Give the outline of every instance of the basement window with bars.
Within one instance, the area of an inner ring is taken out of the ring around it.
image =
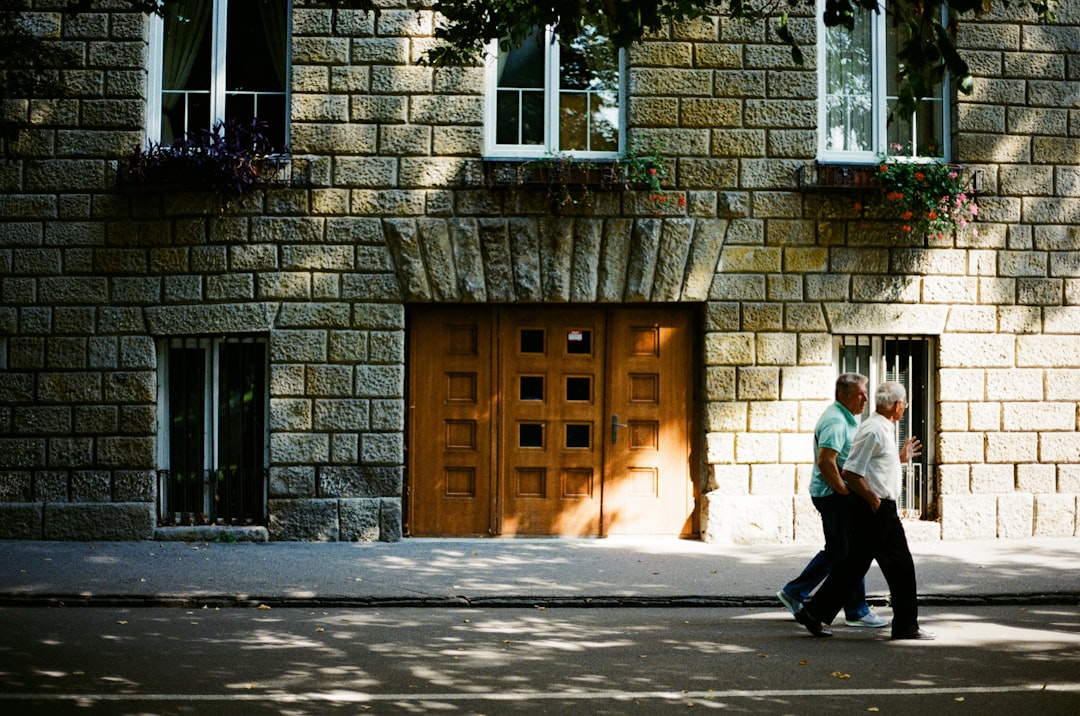
[[[932,400],[935,393],[932,338],[922,337],[846,335],[834,338],[834,354],[837,373],[854,372],[867,376],[869,380],[868,392],[870,397],[862,417],[868,417],[874,408],[874,392],[880,383],[890,381],[902,384],[908,392],[908,408],[897,426],[898,445],[913,435],[923,442],[923,455],[903,465],[903,486],[899,506],[905,516],[932,519],[937,518],[937,495],[936,474],[933,450],[934,413]]]
[[[158,404],[159,408],[159,523],[163,525],[254,525],[266,523],[268,441],[268,362],[265,338],[172,338],[159,342]]]

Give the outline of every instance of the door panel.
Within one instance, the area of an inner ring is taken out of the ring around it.
[[[658,308],[614,310],[608,323],[609,349],[606,402],[611,416],[611,436],[605,468],[603,534],[692,534],[694,498],[690,468],[691,368],[692,364],[689,314],[683,310]]]
[[[413,310],[410,321],[409,524],[413,535],[597,535],[623,533],[685,535],[694,532],[692,474],[689,466],[692,367],[689,311],[681,309],[503,307],[425,308]]]
[[[415,535],[482,535],[491,533],[493,492],[491,482],[493,450],[492,340],[490,311],[483,308],[427,309],[413,312],[410,336],[410,434],[410,523]]]
[[[601,411],[595,387],[603,380],[603,314],[593,311],[534,309],[502,309],[499,313],[499,361],[502,434],[500,456],[502,475],[499,533],[507,535],[600,535],[601,476],[603,455],[600,439]]]

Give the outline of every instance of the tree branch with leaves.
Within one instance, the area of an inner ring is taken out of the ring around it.
[[[803,62],[803,52],[787,21],[792,14],[807,16],[818,12],[817,0],[561,0],[436,0],[432,7],[443,18],[434,31],[440,42],[425,58],[434,66],[478,63],[488,43],[498,39],[520,44],[537,26],[551,26],[569,43],[589,27],[609,38],[616,47],[625,48],[672,22],[685,22],[709,16],[765,20],[774,23],[778,37],[790,47],[795,62]],[[931,95],[947,74],[960,92],[969,93],[973,85],[970,70],[954,44],[960,23],[992,12],[994,6],[1024,5],[1040,22],[1054,22],[1053,11],[1059,0],[929,0],[824,0],[821,9],[824,26],[853,28],[857,13],[885,11],[906,39],[899,48],[900,68],[898,112],[910,112],[919,98]],[[0,104],[6,111],[0,118],[0,153],[26,124],[26,118],[11,110],[11,101],[64,96],[57,74],[65,60],[48,40],[43,40],[25,20],[29,0],[0,0]],[[293,7],[347,9],[380,12],[376,0],[293,0]],[[178,0],[125,0],[132,10],[159,14],[165,5]],[[76,14],[94,8],[96,0],[69,0],[68,11]]]

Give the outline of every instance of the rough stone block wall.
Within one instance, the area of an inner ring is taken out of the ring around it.
[[[767,23],[714,18],[669,27],[628,51],[627,116],[631,141],[642,148],[660,144],[671,173],[663,204],[643,192],[597,191],[579,204],[556,206],[546,190],[491,185],[483,160],[483,68],[432,69],[420,63],[437,19],[427,5],[387,1],[381,14],[297,8],[292,15],[291,161],[285,182],[224,209],[204,194],[148,194],[117,184],[117,162],[143,141],[147,85],[147,18],[109,6],[71,18],[44,0],[31,17],[44,34],[76,50],[80,63],[63,74],[71,96],[5,107],[32,124],[0,169],[0,538],[137,539],[155,535],[158,455],[156,340],[178,335],[261,335],[269,345],[269,538],[306,540],[397,539],[402,536],[406,451],[406,303],[584,303],[683,302],[701,304],[702,538],[746,542],[819,541],[820,525],[807,494],[813,425],[831,398],[835,334],[913,335],[936,338],[936,435],[926,436],[938,467],[940,521],[910,530],[918,539],[1076,535],[1080,487],[1080,129],[1080,9],[1062,6],[1057,26],[1039,27],[1019,4],[962,26],[959,43],[976,76],[974,94],[957,99],[953,157],[985,177],[978,229],[926,242],[856,211],[850,194],[807,192],[797,184],[798,170],[815,160],[817,114],[815,57],[798,67]],[[814,46],[814,19],[806,14],[790,20],[804,48]]]

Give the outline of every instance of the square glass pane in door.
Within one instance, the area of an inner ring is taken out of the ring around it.
[[[591,377],[567,377],[566,382],[566,401],[572,401],[589,402],[592,398],[592,392],[591,388],[592,382]]]
[[[591,344],[591,330],[572,329],[567,332],[566,347],[566,353],[569,355],[588,355],[592,353]]]
[[[520,329],[519,348],[521,354],[543,354],[545,351],[544,329]]]
[[[519,376],[519,399],[522,401],[544,401],[544,376]]]
[[[591,432],[591,424],[566,424],[566,448],[587,448],[591,447],[591,442],[590,438]]]
[[[544,427],[542,423],[519,423],[519,436],[518,447],[523,448],[544,448]]]

